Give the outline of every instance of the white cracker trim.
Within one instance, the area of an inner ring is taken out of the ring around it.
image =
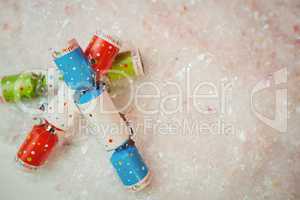
[[[56,59],[61,57],[69,53],[74,51],[79,48],[80,48],[80,47],[76,39],[72,38],[74,39],[69,40],[67,43],[67,47],[65,48],[63,48],[59,51],[54,51],[52,54],[53,58]],[[60,54],[56,55],[56,53],[57,52]]]
[[[112,36],[109,34],[105,32],[101,31],[98,31],[94,34],[98,37],[110,43],[120,49],[121,45],[121,43],[119,39],[120,38],[115,37],[117,36]]]
[[[1,78],[0,79],[0,104],[2,100],[5,104],[5,97],[4,99],[3,95],[2,91],[3,93],[2,89]]]
[[[139,50],[137,49],[133,50],[132,49],[131,53],[133,64],[134,69],[137,77],[142,76],[144,76],[144,69],[140,54]]]
[[[148,173],[139,183],[138,181],[138,183],[131,186],[127,186],[126,188],[132,190],[134,192],[138,192],[142,190],[148,186],[150,185],[151,181],[151,174],[149,170]]]
[[[28,170],[28,169],[31,170],[36,170],[42,166],[34,166],[26,163],[22,160],[20,158],[16,157],[16,162],[18,167],[22,167],[24,170],[24,168]]]

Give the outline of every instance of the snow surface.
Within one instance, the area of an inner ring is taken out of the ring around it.
[[[119,37],[123,43],[123,50],[134,46],[140,49],[145,69],[145,76],[133,82],[135,95],[152,94],[151,98],[142,97],[126,111],[136,130],[136,143],[153,174],[152,185],[141,193],[133,193],[125,190],[114,173],[109,161],[109,153],[105,152],[97,136],[85,132],[77,135],[73,143],[61,146],[52,157],[46,167],[35,173],[25,173],[17,168],[13,159],[20,144],[33,123],[29,116],[14,105],[1,105],[0,138],[0,195],[1,199],[105,199],[143,199],[147,200],[170,199],[279,199],[299,199],[300,169],[300,136],[299,132],[300,98],[299,94],[300,80],[300,2],[296,0],[233,0],[227,1],[205,0],[172,0],[167,1],[125,0],[119,1],[95,0],[53,1],[55,0],[10,1],[0,0],[0,76],[35,69],[44,69],[54,66],[51,56],[51,50],[62,46],[68,39],[75,37],[84,48],[96,30],[103,30]],[[276,98],[282,99],[281,120],[268,125],[266,118],[272,119],[276,113]],[[253,94],[253,89],[260,83],[268,88]],[[126,97],[122,91],[113,101],[122,102]],[[278,97],[275,96],[280,89],[284,90]],[[284,83],[275,87],[275,81]],[[159,91],[160,99],[153,96]],[[285,117],[284,108],[288,109]]]

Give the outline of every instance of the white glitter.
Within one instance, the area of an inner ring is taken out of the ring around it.
[[[239,139],[243,142],[247,141],[246,140],[245,133],[246,132],[242,130],[240,134],[239,135]]]

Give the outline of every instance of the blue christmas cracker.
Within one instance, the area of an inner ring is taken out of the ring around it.
[[[55,59],[54,61],[58,68],[62,73],[64,78],[64,80],[69,87],[74,90],[85,90],[90,88],[94,86],[94,79],[95,75],[93,70],[92,69],[81,48],[79,47],[74,50],[63,55]]]
[[[68,47],[59,52],[54,52],[54,62],[63,75],[65,83],[72,89],[75,90],[74,100],[80,111],[80,105],[88,105],[91,103],[97,98],[102,95],[105,89],[104,85],[95,82],[95,73],[91,67],[89,62],[85,56],[82,50],[79,46],[76,40],[71,40]],[[107,142],[111,144],[116,144],[112,150],[113,152],[110,160],[123,184],[126,187],[136,191],[140,190],[147,186],[150,182],[150,173],[148,168],[135,145],[128,134],[126,137],[122,137],[108,138]],[[89,116],[93,120],[98,113],[90,113]],[[122,143],[118,143],[119,139]]]
[[[149,172],[148,168],[142,158],[138,151],[138,149],[133,145],[128,145],[128,143],[119,148],[115,150],[116,151],[112,154],[111,161],[111,162],[120,178],[123,184],[128,187],[132,186],[137,185],[143,181],[145,179]]]

